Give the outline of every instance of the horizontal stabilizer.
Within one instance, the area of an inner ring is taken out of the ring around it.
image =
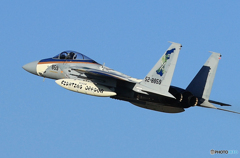
[[[221,110],[234,113],[239,114],[240,114],[240,112],[237,112],[229,110],[218,108],[216,109]]]
[[[205,101],[199,106],[202,107],[209,108],[221,110],[234,113],[239,114],[240,114],[240,112],[237,112],[225,109],[215,107],[214,105],[207,101]],[[227,105],[228,107],[228,104],[224,105],[226,106]],[[221,103],[218,105],[222,104],[224,103]],[[214,100],[213,102],[215,102]],[[219,103],[218,101],[217,103]]]
[[[223,106],[232,106],[229,104],[227,104],[215,101],[211,100],[209,100],[210,103],[217,104]]]

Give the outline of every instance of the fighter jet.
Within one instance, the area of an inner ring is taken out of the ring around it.
[[[171,45],[146,76],[144,79],[137,79],[116,71],[105,66],[105,64],[100,64],[88,57],[76,51],[64,51],[54,57],[32,62],[23,66],[23,69],[33,74],[46,78],[54,79],[57,84],[66,89],[76,92],[99,97],[108,97],[129,102],[137,106],[148,109],[168,113],[179,113],[190,107],[198,106],[201,107],[217,109],[240,114],[240,113],[219,108],[212,104],[217,104],[223,106],[231,106],[228,104],[222,103],[217,101],[209,100],[210,95],[218,64],[221,57],[220,53],[213,52],[209,58],[196,75],[191,82],[185,89],[174,86],[170,86],[178,57],[182,44],[171,42]]]

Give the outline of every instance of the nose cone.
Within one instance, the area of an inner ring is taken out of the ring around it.
[[[27,71],[33,74],[38,75],[37,72],[37,65],[39,61],[36,61],[29,63],[23,66],[22,68]]]

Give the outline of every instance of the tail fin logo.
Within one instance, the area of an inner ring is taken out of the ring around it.
[[[156,70],[156,73],[161,76],[163,76],[163,75],[165,72],[165,66],[167,62],[168,59],[169,61],[171,53],[173,53],[175,49],[175,48],[172,49],[167,51],[163,57],[162,58],[162,63],[158,70]]]

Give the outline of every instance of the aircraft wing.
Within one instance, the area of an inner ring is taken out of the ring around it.
[[[73,66],[69,68],[71,68],[71,69],[80,73],[84,73],[87,76],[95,76],[103,78],[113,78],[115,79],[129,82],[134,83],[140,82],[141,80],[136,79],[121,73],[111,69],[106,69],[102,68],[104,69],[102,70],[92,68],[84,67]]]

